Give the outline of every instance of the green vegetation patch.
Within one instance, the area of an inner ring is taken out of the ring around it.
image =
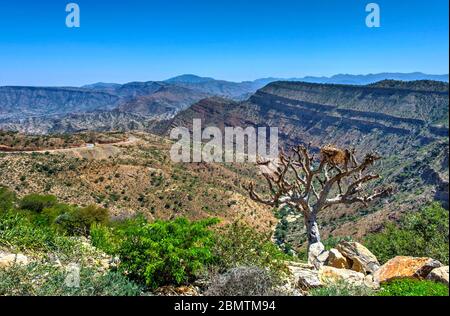
[[[420,211],[408,214],[403,218],[399,226],[389,223],[381,233],[369,235],[365,240],[366,245],[377,257],[382,264],[394,257],[402,255],[405,256],[430,257],[448,265],[449,261],[449,212],[441,207],[438,203],[434,203],[429,206],[424,208]]]
[[[449,296],[449,289],[446,285],[427,280],[402,279],[392,281],[383,285],[381,291],[376,294],[379,296]]]

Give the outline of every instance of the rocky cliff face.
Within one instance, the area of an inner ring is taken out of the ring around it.
[[[434,90],[427,92],[423,86],[427,85],[427,81],[415,83],[419,90],[414,90],[414,86],[410,83],[404,87],[405,84],[399,83],[397,89],[395,86],[387,88],[375,85],[369,86],[329,85],[303,83],[281,82],[273,83],[260,90],[257,94],[262,92],[268,94],[317,105],[328,106],[330,110],[335,109],[343,110],[344,109],[366,112],[373,112],[401,118],[421,120],[429,124],[444,124],[448,127],[448,91],[441,91],[441,84]],[[433,90],[433,84],[429,81],[428,88]],[[448,84],[441,83],[444,85],[448,88]]]
[[[35,135],[62,134],[65,133],[76,133],[84,131],[121,131],[144,130],[148,129],[155,123],[150,119],[141,115],[114,110],[112,111],[98,111],[60,116],[31,117],[22,119],[0,121],[0,129],[11,131],[17,131],[28,134]]]
[[[79,113],[97,110],[109,110],[114,108],[119,101],[119,97],[107,93],[83,89],[69,88],[48,88],[26,87],[0,87],[0,118],[22,118],[30,116],[61,115],[71,113]]]
[[[135,113],[142,115],[154,117],[160,115],[168,115],[166,116],[174,115],[180,111],[201,100],[210,96],[208,94],[195,91],[186,88],[174,86],[161,86],[159,89],[151,94],[137,97],[130,100],[131,101],[124,102],[118,106],[118,110],[122,112]]]
[[[270,84],[250,97],[248,101],[239,103],[218,99],[203,100],[175,117],[169,125],[185,125],[191,123],[193,118],[202,118],[206,124],[215,124],[232,126],[240,124],[255,125],[266,125],[279,127],[281,136],[286,144],[302,142],[310,142],[317,147],[329,142],[342,146],[357,146],[364,150],[380,150],[384,152],[394,152],[396,146],[403,146],[405,142],[419,147],[428,145],[448,135],[448,127],[444,125],[436,125],[435,122],[448,120],[448,99],[442,91],[417,91],[401,89],[336,85],[283,82]]]

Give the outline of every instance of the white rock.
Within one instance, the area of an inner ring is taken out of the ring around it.
[[[433,269],[429,274],[428,273],[427,279],[446,284],[448,287],[449,283],[449,266],[445,266],[443,267]]]
[[[324,265],[328,258],[329,254],[329,252],[325,250],[325,249],[324,245],[320,242],[318,242],[310,245],[308,251],[308,263],[312,265],[317,269],[319,269]]]
[[[28,257],[22,254],[15,254],[0,252],[0,268],[7,268],[13,266],[14,264],[23,265],[27,265],[29,262]]]

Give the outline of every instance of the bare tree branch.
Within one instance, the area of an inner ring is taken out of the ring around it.
[[[381,157],[375,154],[367,154],[360,164],[357,160],[354,149],[344,150],[328,145],[323,147],[320,152],[320,159],[315,162],[314,157],[310,152],[311,143],[307,147],[303,145],[292,148],[292,156],[281,152],[278,161],[258,161],[257,165],[266,170],[262,172],[270,191],[270,197],[264,198],[256,193],[252,182],[247,189],[251,199],[257,202],[274,207],[286,204],[304,215],[307,226],[307,230],[311,227],[317,227],[316,222],[310,223],[311,219],[315,220],[319,212],[333,205],[361,203],[365,205],[377,199],[390,196],[393,192],[392,188],[376,188],[373,194],[364,194],[365,188],[369,182],[381,178],[376,174],[364,174],[367,169],[374,165]],[[308,232],[308,243],[321,241],[317,231]],[[332,193],[337,193],[336,197],[330,198]]]

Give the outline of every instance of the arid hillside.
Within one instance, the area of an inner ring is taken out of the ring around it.
[[[171,142],[163,138],[145,133],[123,135],[131,141],[114,144],[97,144],[92,148],[85,147],[28,153],[0,153],[0,185],[11,188],[20,196],[32,193],[53,194],[66,203],[81,205],[95,204],[108,208],[115,217],[125,217],[141,212],[151,218],[168,219],[183,216],[193,219],[209,217],[217,217],[227,222],[242,218],[246,222],[259,229],[265,230],[274,228],[275,221],[271,210],[260,206],[250,200],[241,185],[254,177],[256,170],[250,165],[201,164],[173,164],[168,156]]]

